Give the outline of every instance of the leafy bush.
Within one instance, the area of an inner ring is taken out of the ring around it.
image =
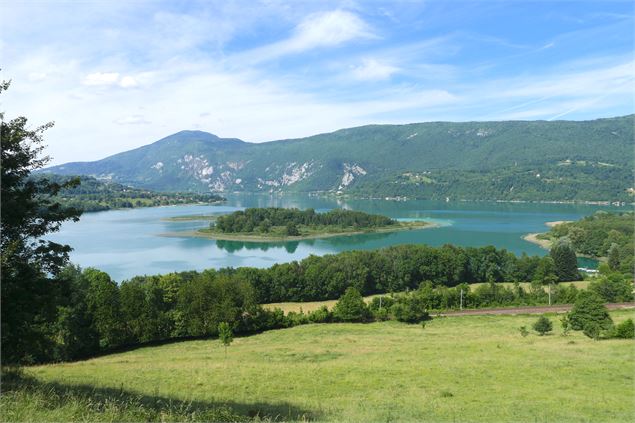
[[[418,323],[429,319],[430,317],[426,309],[425,303],[423,303],[418,295],[414,294],[410,294],[399,298],[396,303],[391,306],[390,312],[397,321],[408,323]]]
[[[590,325],[597,325],[598,330],[606,330],[611,328],[613,323],[607,309],[604,305],[602,298],[596,293],[592,291],[581,291],[569,315],[569,319],[572,329],[577,330],[583,330]],[[589,330],[595,330],[593,327]]]
[[[601,328],[599,324],[591,321],[591,322],[586,323],[586,324],[583,329],[583,332],[586,336],[595,340],[598,340],[600,336],[601,330]]]
[[[533,329],[539,333],[542,336],[549,332],[551,332],[553,328],[552,323],[547,317],[543,316],[542,316],[532,325]]]
[[[332,313],[328,310],[327,306],[323,306],[318,309],[308,314],[308,320],[313,323],[327,323],[332,321]]]
[[[337,302],[333,310],[333,316],[335,320],[343,322],[362,322],[367,321],[370,317],[370,313],[366,304],[360,292],[356,288],[348,287],[343,295]]]
[[[529,331],[527,330],[526,326],[521,326],[519,329],[519,334],[520,332],[521,336],[525,337],[529,335]]]
[[[635,325],[632,319],[629,318],[621,323],[615,327],[614,334],[615,338],[627,339],[631,339],[635,338]]]

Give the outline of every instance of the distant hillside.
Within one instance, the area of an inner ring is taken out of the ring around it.
[[[61,190],[57,196],[57,200],[64,205],[77,208],[87,212],[126,208],[148,207],[183,204],[204,203],[212,203],[226,200],[217,194],[207,193],[187,193],[173,192],[165,193],[128,187],[114,182],[100,181],[90,176],[81,176],[79,185],[75,187]],[[59,183],[63,183],[69,180],[73,176],[53,175],[47,175],[47,179]]]
[[[418,198],[533,200],[631,200],[633,184],[634,115],[588,121],[440,122],[399,125],[370,125],[297,139],[254,144],[235,139],[223,139],[202,131],[181,131],[149,145],[93,162],[70,163],[45,170],[61,174],[82,174],[156,190],[214,192],[325,191],[384,197],[402,195]]]

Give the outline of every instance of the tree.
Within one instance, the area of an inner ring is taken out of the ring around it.
[[[369,317],[369,310],[360,292],[356,288],[349,287],[337,302],[333,310],[333,316],[336,320],[344,322],[361,322],[366,321]]]
[[[551,299],[552,289],[552,285],[557,282],[558,282],[559,278],[556,274],[556,267],[555,262],[552,257],[548,256],[542,258],[539,263],[537,267],[535,272],[534,279],[544,286],[544,285],[548,286],[548,301],[550,306],[552,302]]]
[[[567,314],[564,314],[560,320],[562,329],[563,331],[562,335],[567,337],[571,328],[569,317]]]
[[[8,121],[4,121],[4,113],[0,113],[1,173],[1,190],[2,208],[0,230],[2,284],[1,289],[2,305],[1,309],[2,357],[4,363],[13,363],[28,360],[32,353],[41,347],[45,341],[42,324],[55,320],[56,307],[53,293],[57,285],[51,277],[59,273],[68,260],[69,246],[40,239],[46,234],[57,231],[63,222],[69,220],[77,221],[81,213],[78,209],[63,207],[53,198],[61,189],[74,186],[79,182],[75,179],[59,184],[50,182],[45,178],[30,178],[31,172],[44,166],[51,158],[42,155],[44,147],[42,133],[54,124],[50,123],[31,129],[27,127],[27,118],[19,117]],[[9,87],[9,82],[2,81],[0,85],[0,94]]]
[[[548,318],[544,316],[540,316],[537,321],[532,325],[533,329],[537,331],[540,335],[540,336],[544,336],[546,333],[551,332],[553,328],[552,323]]]
[[[553,259],[555,264],[555,272],[560,281],[571,281],[579,279],[580,277],[577,266],[577,259],[575,251],[573,248],[571,243],[568,238],[559,238],[554,244],[550,251],[550,255]]]
[[[621,273],[615,272],[609,272],[608,274],[604,274],[594,279],[589,285],[588,289],[596,293],[606,302],[622,302],[633,301],[633,282],[624,277]]]
[[[123,332],[119,290],[117,284],[111,280],[110,276],[106,273],[93,268],[89,268],[84,271],[84,276],[88,280],[89,284],[87,299],[88,304],[88,309],[92,316],[95,328],[99,334],[99,343],[101,348],[107,349],[120,345],[123,341]]]
[[[286,235],[289,236],[300,236],[300,233],[295,223],[294,223],[291,222],[286,225]]]
[[[580,292],[572,309],[569,313],[569,319],[572,329],[577,330],[583,330],[588,327],[596,326],[600,329],[606,330],[611,328],[613,324],[612,320],[605,306],[601,297],[593,291],[588,290]]]
[[[232,330],[230,326],[227,322],[221,322],[218,326],[219,339],[225,348],[225,357],[227,354],[227,348],[233,341],[233,335]]]
[[[612,243],[608,251],[607,255],[607,259],[608,265],[611,270],[615,271],[619,269],[620,265],[620,256],[619,245],[616,243]]]

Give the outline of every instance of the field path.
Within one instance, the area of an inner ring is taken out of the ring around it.
[[[540,314],[552,312],[560,313],[569,311],[573,305],[571,304],[561,304],[563,305],[545,306],[528,306],[508,308],[476,309],[440,313],[434,315],[441,316],[447,316],[445,317],[468,315],[487,315]],[[605,306],[610,310],[635,308],[635,302],[626,302],[624,303],[609,303]]]

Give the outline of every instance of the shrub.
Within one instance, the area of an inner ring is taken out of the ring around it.
[[[571,331],[571,326],[569,318],[567,314],[564,314],[560,320],[563,332],[562,335],[564,336],[568,336],[570,329]]]
[[[612,328],[612,320],[605,306],[601,297],[593,291],[582,291],[579,295],[569,315],[569,319],[572,329],[577,330],[584,330],[586,326],[592,323],[598,326],[599,330]]]
[[[552,323],[547,317],[543,316],[541,316],[532,326],[534,330],[535,330],[542,336],[549,332],[551,332],[553,328]]]
[[[370,314],[367,306],[360,292],[356,288],[349,287],[338,301],[333,310],[333,316],[335,320],[345,322],[363,322],[369,320]]]
[[[584,335],[595,340],[598,340],[600,336],[601,329],[599,324],[595,322],[587,322],[583,329],[583,331]]]
[[[313,323],[329,323],[332,319],[332,313],[328,310],[327,306],[323,306],[318,309],[308,314],[308,320]]]
[[[631,339],[635,338],[635,325],[632,319],[629,318],[621,323],[615,327],[614,336],[616,338],[627,339]]]
[[[395,299],[391,297],[387,296],[377,296],[372,298],[372,300],[368,306],[371,311],[373,312],[377,311],[381,309],[388,309],[395,303]]]
[[[410,295],[399,298],[398,300],[391,308],[390,310],[395,319],[401,322],[410,323],[418,323],[429,319],[430,318],[425,306],[416,295]]]
[[[521,336],[525,337],[529,335],[529,331],[527,330],[526,326],[521,326],[519,329]]]

